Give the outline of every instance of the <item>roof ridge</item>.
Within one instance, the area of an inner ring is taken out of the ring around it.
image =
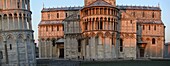
[[[99,1],[102,1],[108,4],[108,5],[113,6],[111,4],[103,0],[97,0],[88,5],[86,6],[90,6],[94,4]]]
[[[147,5],[149,6],[145,5],[117,5],[117,7],[121,6],[119,7],[123,6],[126,7],[124,6],[131,7],[156,7],[160,8],[157,6],[151,6]]]

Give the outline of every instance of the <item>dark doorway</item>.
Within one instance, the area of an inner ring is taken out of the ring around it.
[[[64,58],[64,48],[62,48],[61,47],[60,52],[59,58]]]
[[[144,57],[144,50],[145,52],[144,48],[141,48],[140,51],[140,57]]]

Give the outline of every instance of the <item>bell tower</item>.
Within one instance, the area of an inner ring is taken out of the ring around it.
[[[30,0],[0,0],[0,9],[23,9],[30,10]]]
[[[0,53],[2,54],[3,58],[1,60],[1,64],[5,65],[6,66],[36,66],[35,51],[34,39],[32,27],[31,16],[32,12],[30,10],[30,0],[0,0]]]

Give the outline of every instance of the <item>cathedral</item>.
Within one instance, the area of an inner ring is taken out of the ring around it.
[[[158,4],[158,6],[134,6],[120,5],[116,5],[116,0],[84,0],[84,6],[82,7],[67,7],[47,8],[43,8],[41,12],[41,21],[38,26],[39,49],[39,58],[42,59],[61,59],[59,58],[67,59],[71,59],[94,60],[104,60],[123,59],[127,59],[154,58],[158,59],[159,58],[163,58],[163,52],[165,41],[165,28],[164,24],[161,19],[161,9]]]
[[[31,20],[31,16],[32,12],[30,10],[30,0],[0,0],[0,62],[1,66],[36,66],[35,51],[34,51],[35,49],[33,33]]]

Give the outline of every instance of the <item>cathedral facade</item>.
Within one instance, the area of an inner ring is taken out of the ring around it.
[[[0,0],[0,54],[1,56],[0,61],[2,66],[36,66],[35,54],[34,47],[35,49],[34,40],[32,27],[31,20],[31,16],[32,12],[30,10],[30,0]]]
[[[42,19],[40,23],[39,24],[39,34],[39,57],[41,58],[52,59],[56,58],[74,59],[97,60],[101,60],[116,59],[121,58],[126,59],[131,58],[135,59],[142,58],[163,58],[163,48],[165,41],[165,27],[161,19],[161,10],[159,6],[152,7],[150,6],[122,6],[116,5],[116,0],[84,0],[85,5],[83,6],[85,7],[72,7],[50,8],[43,8],[41,12],[42,14]]]

